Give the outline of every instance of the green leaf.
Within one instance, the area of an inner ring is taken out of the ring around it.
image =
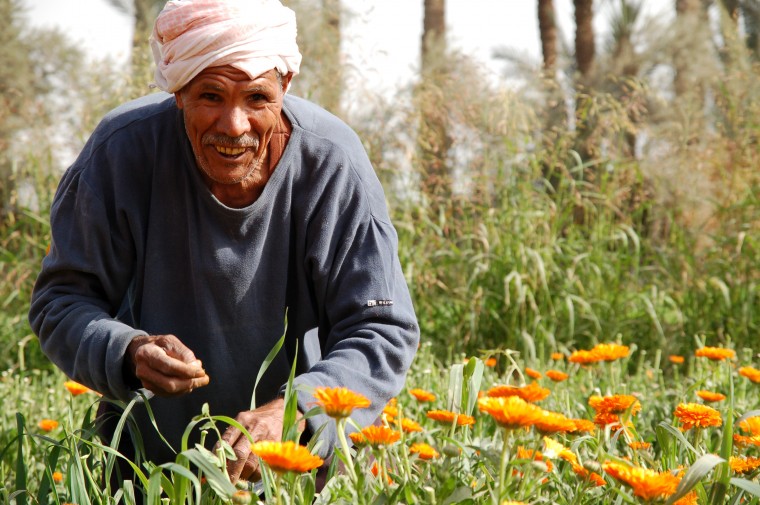
[[[461,413],[461,404],[464,374],[464,364],[451,364],[449,376],[448,401],[448,409],[452,412]]]
[[[183,455],[200,469],[206,477],[208,485],[219,495],[230,500],[236,489],[229,479],[215,463],[219,461],[206,449],[201,446],[197,445],[194,449],[183,452]]]
[[[757,497],[760,497],[760,485],[756,482],[740,478],[731,478],[729,482],[732,485],[741,489],[746,492],[751,494]]]
[[[26,462],[24,454],[24,439],[25,421],[24,416],[18,412],[16,413],[17,435],[18,444],[17,447],[16,474],[15,484],[17,490],[27,490],[27,475]],[[18,505],[27,505],[27,495],[25,492],[20,494],[17,501]]]
[[[671,425],[663,421],[658,424],[658,426],[672,435],[687,448],[696,454],[698,454],[697,450],[693,447],[691,443],[686,440],[686,439],[680,431]]]
[[[286,310],[285,327],[282,335],[280,338],[266,357],[260,368],[255,381],[251,399],[251,405],[250,410],[256,410],[256,391],[259,383],[264,374],[276,357],[283,345],[286,337],[288,324],[287,321],[287,312]]]
[[[706,474],[710,472],[715,466],[726,461],[725,459],[713,454],[705,454],[698,459],[687,471],[679,483],[675,493],[669,497],[665,505],[671,505],[684,496],[696,486]]]

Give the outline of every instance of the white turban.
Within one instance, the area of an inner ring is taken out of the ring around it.
[[[296,40],[296,26],[295,13],[277,0],[170,0],[156,19],[150,42],[156,64],[155,77],[158,87],[170,93],[178,91],[207,67],[230,65],[244,72],[252,79],[272,69],[277,69],[282,75],[298,73],[301,59]]]

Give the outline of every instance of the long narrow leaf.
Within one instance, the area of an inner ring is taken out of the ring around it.
[[[264,374],[276,357],[283,345],[287,334],[288,323],[287,322],[287,312],[286,314],[285,327],[282,335],[265,359],[260,368],[255,381],[251,401],[251,410],[256,410],[256,391],[259,383]]]
[[[725,462],[723,458],[713,454],[705,454],[698,459],[687,471],[679,483],[675,493],[667,500],[666,505],[671,505],[690,491],[718,464]]]

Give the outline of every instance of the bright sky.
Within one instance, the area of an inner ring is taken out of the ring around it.
[[[353,66],[362,68],[368,89],[391,90],[404,76],[414,74],[418,64],[422,22],[423,0],[343,0],[343,4],[356,14],[344,29],[344,39],[352,42],[345,46],[346,57]],[[541,57],[536,12],[536,0],[447,0],[447,22],[452,43],[482,61],[498,75],[504,72],[504,64],[491,58],[493,49],[499,47],[509,48],[538,65]],[[105,0],[23,0],[28,7],[29,19],[40,26],[60,26],[74,41],[79,41],[94,54],[109,55],[121,60],[126,59],[130,47],[131,29],[128,17],[113,7]],[[572,0],[555,0],[558,21],[566,38],[572,38],[573,20]],[[646,0],[647,14],[670,14],[672,0]],[[600,11],[616,2],[609,0],[596,0]],[[597,31],[604,29],[603,13],[596,18]]]

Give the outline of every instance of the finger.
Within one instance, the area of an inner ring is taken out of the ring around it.
[[[162,396],[172,395],[176,395],[188,392],[193,389],[193,379],[182,379],[174,377],[168,377],[153,369],[139,364],[135,372],[136,376],[143,384],[147,388],[153,392]]]
[[[166,353],[170,356],[183,362],[189,364],[198,361],[191,349],[186,346],[176,337],[172,335],[165,335],[156,342],[160,346],[165,349]]]
[[[237,443],[232,447],[236,456],[236,460],[227,462],[228,473],[233,483],[237,481],[240,478],[244,468],[250,455],[250,445],[244,437],[240,437]]]
[[[139,349],[135,356],[135,366],[138,368],[143,365],[164,375],[170,377],[175,377],[183,379],[201,378],[206,374],[202,367],[184,362],[171,356],[166,353],[165,349],[157,345],[152,345],[148,344]]]
[[[243,480],[255,481],[260,479],[259,464],[259,460],[256,455],[251,453],[245,461],[241,472],[239,478]]]

